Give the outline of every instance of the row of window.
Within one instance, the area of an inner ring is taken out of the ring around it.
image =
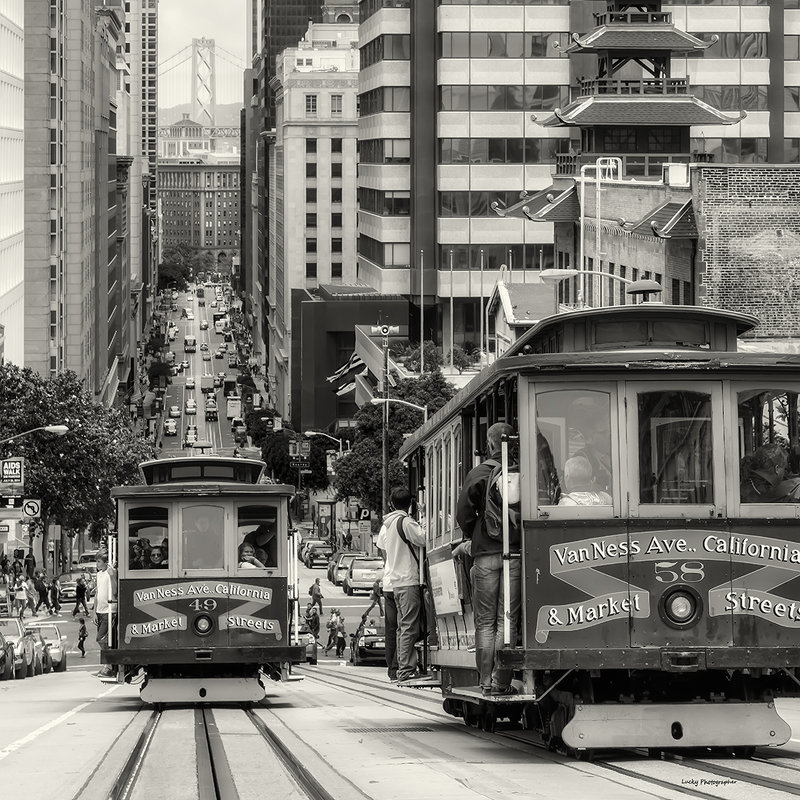
[[[398,9],[409,9],[411,4],[411,0],[362,0],[359,6],[359,19],[361,24],[383,8]]]
[[[305,94],[305,117],[318,117],[318,95],[314,94]],[[332,94],[330,97],[330,116],[341,116],[343,113],[343,102],[344,96],[340,94]]]
[[[704,50],[688,52],[687,56],[698,58],[735,58],[739,59],[768,58],[767,42],[768,34],[763,32],[724,32],[717,34],[718,40]],[[709,42],[709,34],[705,32],[696,32],[691,35]]]
[[[410,139],[374,139],[372,140],[360,140],[359,145],[359,161],[363,164],[405,164],[410,163]]]
[[[342,174],[343,166],[342,162],[331,162],[330,165],[332,178],[341,178]],[[317,178],[317,162],[306,162],[306,178]]]
[[[314,279],[318,278],[318,263],[309,261],[305,264],[306,270],[306,277]],[[343,270],[342,262],[331,262],[331,278],[342,278]]]
[[[317,153],[317,138],[306,138],[305,143],[305,152],[308,154],[313,154]],[[342,153],[343,143],[342,138],[330,138],[330,147],[331,153]]]
[[[442,32],[439,37],[441,58],[523,58],[566,57],[562,50],[570,43],[569,34],[565,32],[542,33],[514,32],[471,32]]]
[[[569,104],[569,88],[564,85],[520,85],[500,84],[498,85],[443,85],[439,87],[439,111],[446,111],[527,111],[550,110]]]
[[[410,112],[410,87],[381,87],[359,95],[359,116],[364,117],[383,112]]]
[[[330,215],[330,224],[333,229],[342,227],[343,221],[343,214],[341,213],[335,212]],[[318,224],[318,215],[315,213],[306,213],[306,228],[316,228]]]
[[[512,191],[443,191],[438,193],[438,214],[442,217],[457,217],[461,218],[476,217],[497,217],[496,213],[492,208],[492,203],[499,202],[503,208],[519,203],[521,193]]]
[[[382,268],[408,268],[410,264],[410,243],[384,243],[362,234],[358,237],[358,254],[371,261]]]
[[[306,238],[305,242],[306,244],[305,250],[307,254],[317,253],[318,243],[317,238]],[[343,253],[343,238],[331,238],[331,253]]]
[[[555,163],[555,154],[564,151],[568,145],[568,140],[560,139],[518,138],[448,138],[439,140],[439,164],[530,164]]]
[[[382,34],[371,40],[360,48],[360,69],[365,69],[382,61],[395,60],[410,60],[410,34]]]
[[[361,187],[358,191],[359,209],[384,216],[408,216],[410,212],[410,192],[398,190],[392,191],[385,191]]]
[[[306,187],[306,203],[317,203],[317,189],[313,187]],[[331,203],[341,203],[343,193],[341,187],[335,187],[331,189]]]
[[[514,244],[509,245],[499,244],[471,244],[455,243],[439,245],[439,269],[449,269],[451,264],[454,270],[478,270],[482,269],[498,270],[504,264],[512,269],[545,269],[554,267],[554,244],[542,243]],[[502,193],[493,193],[494,198]]]

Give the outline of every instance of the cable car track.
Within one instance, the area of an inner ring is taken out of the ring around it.
[[[800,796],[800,784],[795,781],[786,781],[774,775],[761,775],[719,763],[719,756],[710,756],[708,762],[693,756],[667,752],[662,760],[650,759],[640,751],[631,750],[625,753],[625,763],[619,763],[603,758],[596,758],[589,761],[563,761],[563,766],[582,769],[592,766],[636,780],[691,797],[719,799],[719,795],[682,783],[681,776],[675,780],[662,776],[648,775],[636,770],[632,764],[671,765],[684,771],[682,777],[686,777],[687,770],[699,773],[698,786],[705,785],[712,790],[721,782],[727,781],[784,793],[794,796]],[[336,680],[327,680],[319,674],[313,674],[316,670],[302,670],[306,678],[355,694],[363,698],[363,690],[343,686],[343,682],[363,687],[368,686],[372,689],[371,698],[383,704],[393,706],[440,721],[455,722],[456,718],[442,711],[427,710],[392,697],[376,696],[375,691],[388,692],[392,689],[360,677],[337,673]],[[541,744],[523,736],[516,735],[514,731],[499,731],[488,733],[456,724],[455,729],[474,736],[493,736],[512,741],[528,749],[554,757],[558,755]],[[800,771],[800,759],[796,759],[797,767],[786,764],[771,764],[769,758],[756,757],[752,759],[730,762],[745,764],[754,763],[770,769]],[[708,783],[700,784],[699,780],[704,774]]]
[[[214,709],[209,706],[196,706],[194,710],[194,743],[197,765],[198,800],[239,800],[240,796],[225,748],[226,735],[221,732],[214,717]],[[336,800],[308,771],[264,721],[250,708],[242,705],[241,710],[289,776],[309,800]],[[110,800],[131,800],[135,795],[153,741],[163,718],[168,712],[157,708],[150,715],[142,731],[139,735],[111,789],[105,796]],[[100,777],[101,763],[76,797],[84,797],[93,780]]]

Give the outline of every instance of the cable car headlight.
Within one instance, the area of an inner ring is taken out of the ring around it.
[[[702,601],[699,594],[691,587],[684,585],[671,588],[662,595],[659,604],[659,610],[663,621],[674,628],[686,628],[695,625],[700,619],[702,612]]]
[[[213,629],[213,621],[209,615],[205,614],[201,614],[196,617],[193,622],[193,627],[196,634],[203,636],[210,634]]]

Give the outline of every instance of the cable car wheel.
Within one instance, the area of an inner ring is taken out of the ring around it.
[[[465,726],[472,727],[478,723],[478,715],[473,704],[466,701],[461,701],[461,713]]]

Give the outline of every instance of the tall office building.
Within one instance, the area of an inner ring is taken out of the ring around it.
[[[451,307],[455,342],[476,341],[482,304],[505,263],[507,281],[536,281],[535,271],[554,265],[553,222],[496,216],[491,203],[501,209],[515,206],[522,191],[532,194],[551,185],[553,176],[568,178],[590,147],[592,155],[623,155],[627,174],[638,177],[661,176],[661,164],[674,149],[667,124],[644,151],[636,136],[641,120],[617,117],[616,133],[596,150],[595,141],[582,141],[577,127],[544,124],[579,95],[580,79],[600,73],[602,54],[588,46],[571,47],[573,33],[583,37],[614,22],[599,23],[596,16],[669,13],[676,29],[713,43],[708,47],[679,48],[669,56],[669,75],[685,79],[697,100],[730,115],[747,112],[739,123],[710,117],[689,125],[685,153],[724,162],[800,161],[800,4],[721,0],[622,4],[587,0],[503,3],[487,0],[361,0],[360,188],[374,190],[372,203],[361,203],[359,218],[359,278],[381,290],[407,293],[418,310],[421,296],[425,306],[425,335],[439,340],[448,351]],[[642,77],[635,60],[617,78]],[[649,53],[650,33],[639,31],[641,51]],[[412,314],[411,331],[419,331],[419,319]]]
[[[24,358],[24,128],[24,82],[25,76],[23,14],[24,0],[8,0],[0,5],[0,364],[5,360],[22,365]]]
[[[300,43],[282,52],[272,86],[276,101],[276,129],[268,145],[272,179],[268,198],[269,218],[274,230],[270,235],[268,375],[274,380],[273,399],[280,414],[291,417],[290,373],[299,375],[300,365],[288,355],[293,352],[291,310],[293,289],[315,289],[322,284],[355,282],[357,134],[358,24],[334,20],[355,18],[356,8],[351,5],[349,15],[340,2],[335,9],[326,7],[323,24],[311,24]]]

